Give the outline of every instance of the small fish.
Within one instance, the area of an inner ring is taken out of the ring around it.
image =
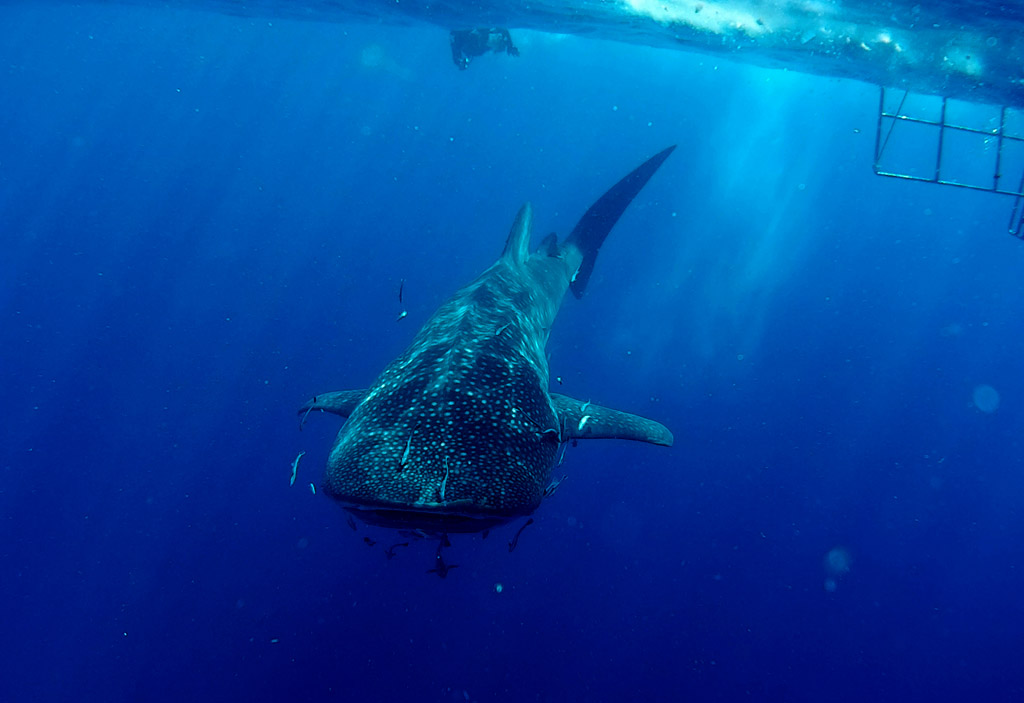
[[[300,460],[304,456],[305,452],[301,451],[297,456],[293,462],[292,467],[290,482],[290,486],[294,485]]]
[[[548,428],[536,433],[538,439],[544,439],[545,437],[552,438],[557,442],[561,442],[560,434],[558,429],[553,428]]]
[[[308,416],[317,402],[317,396],[313,396],[312,401],[309,408],[305,411],[300,420],[299,429],[301,432]]]
[[[427,571],[427,573],[437,573],[440,578],[445,579],[451,569],[458,568],[458,564],[447,565],[441,558],[438,558],[438,563],[436,567]]]
[[[411,433],[408,439],[406,447],[400,460],[399,465],[400,467],[404,468],[408,461],[411,448],[412,435]]]
[[[561,376],[557,376],[556,379],[556,380],[560,386],[561,385],[563,384],[563,380]]]
[[[351,515],[346,515],[346,521],[348,525],[353,531],[357,531],[357,525],[354,519]]]
[[[446,456],[444,459],[445,470],[445,474],[440,487],[440,496],[441,502],[445,502],[445,498],[446,488],[450,472],[449,471],[448,460]]]
[[[399,302],[402,309],[399,315],[396,320],[396,322],[401,320],[407,316],[408,314],[404,307],[403,298],[405,280],[404,278],[400,280],[400,285],[398,295]]]
[[[588,415],[584,415],[581,419],[578,426],[577,431],[581,432],[587,423],[592,417]]]
[[[533,518],[529,518],[520,528],[517,532],[513,539],[509,543],[508,547],[510,553],[514,551],[518,544],[521,535],[525,528],[532,524],[534,522]]]
[[[398,464],[400,472],[404,471],[409,462],[409,458],[411,450],[411,444],[413,435],[419,427],[421,423],[417,423],[408,437],[406,446]]]
[[[387,559],[390,560],[396,556],[395,548],[400,547],[408,547],[410,542],[403,542],[388,546],[384,553]]]
[[[544,428],[526,412],[523,412],[523,416],[535,429],[535,433],[538,439],[542,439],[546,436],[550,436],[560,441],[560,433],[558,429],[554,428]]]
[[[558,479],[553,481],[544,489],[543,493],[543,497],[547,498],[551,497],[555,493],[562,483],[567,477],[567,475],[563,475],[562,477]]]
[[[443,579],[446,578],[450,570],[459,566],[456,564],[449,565],[444,562],[442,554],[442,547],[446,545],[442,543],[438,545],[435,559],[436,561],[436,567],[427,571],[427,573],[437,573],[439,577]]]
[[[375,546],[376,543],[377,542],[369,537],[364,537],[364,542],[367,546],[371,547]]]
[[[309,486],[311,491],[313,495],[316,495],[316,488],[314,484],[310,482]]]

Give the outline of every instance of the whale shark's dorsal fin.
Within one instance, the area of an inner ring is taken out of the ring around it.
[[[573,439],[621,439],[639,441],[670,447],[673,443],[673,435],[663,424],[632,414],[581,401],[564,395],[551,393],[551,400],[559,420],[562,441]]]
[[[520,209],[509,233],[502,256],[516,264],[525,264],[529,256],[529,245],[532,221],[532,206],[528,201]]]
[[[557,240],[557,235],[553,232],[547,235],[542,241],[537,251],[541,252],[550,257],[556,257],[561,255],[561,250]]]
[[[610,231],[631,202],[676,147],[673,145],[656,154],[618,182],[587,210],[567,239],[566,246],[576,246],[584,258],[571,282],[571,289],[577,298],[581,298],[592,271],[599,249]]]

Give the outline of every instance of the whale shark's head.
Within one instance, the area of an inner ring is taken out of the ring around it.
[[[559,445],[557,422],[547,391],[538,384],[537,371],[524,363],[516,363],[492,353],[495,345],[482,344],[457,350],[422,347],[413,358],[400,358],[388,369],[341,430],[328,460],[323,489],[364,521],[388,526],[431,531],[476,532],[534,511],[540,503]]]

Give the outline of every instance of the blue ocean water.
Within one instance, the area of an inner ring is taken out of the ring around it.
[[[0,549],[5,630],[0,676],[2,700],[203,700],[588,701],[647,700],[858,701],[1015,700],[1024,694],[1020,666],[1024,476],[1020,475],[1022,242],[1004,234],[1010,201],[981,193],[878,178],[871,171],[878,88],[856,82],[761,69],[704,56],[533,33],[516,34],[521,57],[486,56],[457,72],[443,30],[242,18],[161,7],[6,5],[0,8],[0,354]],[[446,558],[460,566],[444,581],[429,573],[435,544],[416,543],[385,560],[388,530],[347,526],[344,511],[312,492],[339,422],[316,415],[300,433],[295,410],[312,393],[367,385],[439,303],[496,259],[519,204],[532,200],[538,232],[567,233],[593,199],[642,160],[673,142],[680,146],[612,231],[584,300],[567,300],[548,345],[561,392],[659,419],[676,433],[674,448],[596,441],[568,450],[564,484],[508,553],[516,523],[480,537],[453,536]],[[306,450],[295,486],[287,483],[297,452]],[[409,316],[396,323],[400,280]]]

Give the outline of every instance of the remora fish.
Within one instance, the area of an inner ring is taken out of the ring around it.
[[[407,350],[388,365],[370,388],[318,394],[298,411],[302,416],[314,409],[348,417],[330,452],[322,489],[367,524],[440,532],[477,532],[536,510],[549,483],[560,444],[577,439],[618,438],[671,446],[673,435],[661,423],[550,392],[545,344],[567,288],[580,298],[590,277],[601,244],[628,205],[670,154],[674,145],[655,155],[612,187],[587,211],[565,241],[549,234],[535,253],[528,252],[532,214],[529,202],[520,209],[499,260],[439,308],[420,330]]]

